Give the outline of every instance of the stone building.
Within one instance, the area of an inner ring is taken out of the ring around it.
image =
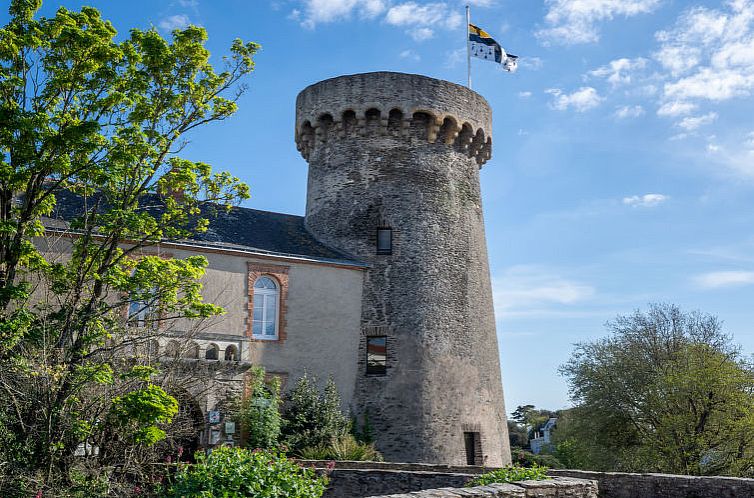
[[[209,231],[192,240],[163,244],[153,249],[177,258],[201,253],[210,261],[203,282],[205,299],[225,307],[226,314],[197,330],[178,322],[153,346],[164,355],[181,355],[199,377],[221,387],[194,394],[197,410],[205,416],[202,444],[213,444],[222,437],[218,414],[229,391],[241,392],[247,365],[260,365],[289,384],[305,373],[324,379],[333,376],[347,408],[360,417],[369,415],[378,448],[387,460],[499,466],[510,462],[506,422],[481,204],[479,170],[491,155],[491,111],[486,101],[470,89],[419,75],[379,72],[338,77],[310,85],[299,94],[296,105],[295,142],[309,167],[306,215],[302,217],[237,207],[211,222]]]

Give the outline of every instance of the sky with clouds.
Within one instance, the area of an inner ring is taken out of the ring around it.
[[[652,302],[665,301],[718,315],[746,352],[754,352],[754,103],[754,0],[474,0],[471,20],[494,36],[506,50],[520,56],[518,73],[509,74],[493,63],[473,60],[474,88],[490,102],[494,112],[493,157],[482,169],[482,187],[506,401],[509,411],[526,402],[552,409],[568,406],[567,384],[557,371],[576,343],[605,335],[604,322]],[[154,27],[165,34],[194,22],[207,28],[216,63],[236,36],[263,44],[255,71],[236,117],[195,133],[184,155],[233,172],[252,185],[248,207],[303,215],[307,169],[293,142],[294,103],[297,92],[313,82],[336,75],[379,70],[414,72],[465,84],[464,3],[460,1],[348,0],[141,0],[119,1],[91,0],[123,35],[132,27]],[[52,13],[58,4],[78,9],[79,1],[45,2],[44,13]]]

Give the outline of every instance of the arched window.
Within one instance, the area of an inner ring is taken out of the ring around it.
[[[238,354],[236,346],[232,345],[229,345],[225,350],[224,357],[225,361],[238,361]]]
[[[205,355],[205,359],[210,360],[218,360],[219,356],[219,348],[218,346],[214,344],[210,344],[206,351]]]
[[[260,276],[254,284],[253,299],[253,315],[252,334],[254,338],[268,340],[278,340],[278,310],[279,296],[280,292],[277,284],[272,278],[265,276]]]

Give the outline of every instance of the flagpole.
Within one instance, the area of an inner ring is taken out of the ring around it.
[[[471,60],[470,51],[469,36],[470,14],[470,7],[467,3],[466,8],[466,24],[467,30],[466,35],[467,57],[467,78],[468,82],[467,85],[470,90],[472,88],[471,73]]]

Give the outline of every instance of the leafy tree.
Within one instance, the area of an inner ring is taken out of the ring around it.
[[[334,440],[339,440],[349,432],[350,422],[341,410],[341,399],[333,379],[330,378],[322,392],[317,388],[317,379],[304,375],[298,381],[293,389],[287,394],[283,408],[283,420],[282,434],[284,442],[294,453],[308,447],[327,446]]]
[[[249,188],[227,173],[214,173],[208,164],[186,160],[178,155],[192,129],[233,115],[243,86],[238,82],[252,71],[257,44],[234,41],[223,70],[217,73],[209,62],[205,30],[194,26],[174,31],[168,41],[155,30],[133,30],[120,42],[112,25],[90,6],[74,12],[61,7],[52,18],[39,17],[40,0],[11,0],[9,23],[0,29],[0,416],[1,462],[0,492],[29,478],[29,492],[69,480],[74,451],[83,440],[94,440],[102,449],[100,461],[109,456],[127,467],[134,450],[163,437],[158,426],[171,419],[176,401],[164,390],[163,376],[134,369],[123,357],[133,355],[175,318],[202,319],[222,313],[221,307],[202,301],[199,281],[208,262],[201,256],[176,259],[144,255],[141,249],[161,242],[186,238],[207,228],[213,212],[247,197]],[[124,313],[132,301],[151,311],[137,327],[127,323]],[[115,457],[107,442],[129,440],[132,447]],[[148,355],[136,355],[138,364]]]
[[[698,475],[715,474],[749,476],[754,473],[754,372],[751,364],[723,331],[720,321],[716,317],[698,312],[684,312],[671,304],[653,304],[646,312],[636,311],[631,315],[618,317],[606,325],[612,334],[606,338],[578,344],[570,360],[561,369],[569,380],[572,398],[577,405],[555,432],[557,446],[588,468],[609,470],[652,471]]]
[[[272,378],[269,382],[265,381],[265,370],[259,367],[251,370],[249,384],[249,395],[241,400],[238,412],[238,416],[242,429],[246,436],[246,445],[251,448],[272,449],[277,447],[281,429],[280,402],[280,381]]]
[[[519,406],[512,412],[511,417],[508,421],[508,426],[510,442],[512,447],[525,448],[529,446],[529,440],[534,437],[536,431],[540,430],[550,418],[559,416],[560,411],[553,411],[545,409],[538,409],[533,405],[529,404]]]

